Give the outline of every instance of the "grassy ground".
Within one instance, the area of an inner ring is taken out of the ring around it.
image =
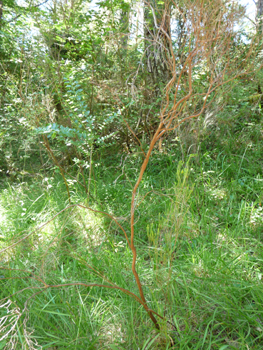
[[[72,207],[52,218],[69,204],[63,181],[57,173],[49,173],[2,184],[0,206],[0,250],[31,233],[29,237],[13,247],[1,252],[0,262],[1,266],[0,295],[1,302],[0,349],[124,349],[128,350],[149,349],[263,349],[263,297],[262,284],[263,262],[263,234],[262,149],[261,140],[252,138],[254,131],[245,139],[222,140],[212,147],[208,140],[202,146],[201,157],[185,157],[185,164],[180,162],[181,156],[179,151],[159,154],[155,153],[147,169],[138,193],[135,231],[138,256],[137,267],[149,307],[165,317],[166,321],[160,320],[161,331],[156,330],[142,307],[134,299],[118,290],[77,285],[55,287],[58,285],[74,283],[113,283],[134,293],[138,293],[131,269],[132,255],[126,243],[124,234],[110,218],[79,207]],[[129,216],[132,186],[135,182],[141,160],[137,154],[102,157],[94,162],[90,199],[76,181],[68,178],[72,203],[82,204],[114,215],[122,226],[129,232]],[[54,287],[41,290],[45,283]]]

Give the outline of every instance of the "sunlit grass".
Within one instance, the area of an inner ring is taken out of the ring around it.
[[[263,319],[262,266],[263,257],[261,223],[261,203],[255,201],[254,196],[259,190],[259,182],[249,177],[244,183],[244,174],[241,169],[239,179],[229,180],[227,172],[226,158],[211,160],[204,159],[202,168],[193,162],[184,183],[184,174],[173,160],[165,162],[157,157],[153,159],[154,167],[149,166],[139,196],[139,206],[136,213],[136,224],[137,268],[149,306],[167,319],[169,323],[160,320],[161,332],[156,332],[142,307],[128,296],[119,291],[96,287],[88,288],[72,286],[48,289],[31,297],[44,282],[52,285],[77,282],[92,283],[114,283],[137,294],[134,277],[131,271],[132,256],[123,234],[110,218],[79,207],[70,208],[51,220],[60,211],[69,205],[63,182],[60,177],[38,178],[33,182],[14,183],[1,190],[0,210],[2,217],[0,224],[2,238],[0,244],[2,249],[14,243],[50,220],[45,226],[1,256],[1,299],[23,289],[29,288],[10,298],[21,314],[18,327],[15,332],[17,348],[24,348],[28,338],[47,349],[149,349],[260,349],[263,342]],[[131,186],[136,177],[133,169],[137,160],[132,157],[126,162],[122,177],[123,163],[120,168],[118,158],[115,167],[97,167],[90,193],[96,200],[88,199],[84,190],[76,183],[70,183],[72,202],[109,212],[116,216],[129,235],[129,213]],[[23,308],[31,296],[28,309]]]

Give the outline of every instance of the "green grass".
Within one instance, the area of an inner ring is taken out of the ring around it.
[[[129,296],[117,290],[104,288],[79,286],[55,287],[41,291],[42,284],[54,285],[78,282],[106,284],[110,281],[137,294],[137,289],[131,269],[132,255],[125,241],[124,233],[108,217],[77,207],[68,209],[19,244],[2,253],[0,260],[1,265],[0,298],[10,302],[0,308],[2,321],[6,315],[14,315],[7,320],[0,336],[10,330],[9,336],[0,342],[1,349],[23,349],[70,349],[212,349],[216,350],[233,349],[255,350],[263,348],[263,294],[262,289],[263,241],[262,174],[258,164],[259,147],[247,147],[246,139],[238,153],[231,148],[204,152],[198,161],[190,157],[188,164],[180,165],[180,152],[153,155],[138,192],[135,232],[138,256],[137,267],[149,307],[165,317],[168,322],[160,320],[161,331],[157,332],[143,308]],[[48,221],[69,204],[64,184],[59,174],[51,174],[4,184],[1,190],[0,213],[0,249],[7,247]],[[129,220],[132,185],[136,180],[141,159],[135,155],[98,158],[94,163],[90,200],[78,182],[69,181],[72,203],[89,204],[93,209],[105,211],[117,217],[121,225],[129,232]]]

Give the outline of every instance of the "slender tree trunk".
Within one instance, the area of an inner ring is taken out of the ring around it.
[[[3,13],[3,4],[2,0],[0,0],[0,26],[1,28],[1,24]]]
[[[263,0],[258,0],[256,6],[256,11],[257,9],[256,15],[256,19],[258,27],[258,32],[263,33]]]
[[[144,7],[144,30],[145,44],[146,64],[147,70],[150,74],[153,85],[155,85],[162,81],[165,81],[169,78],[170,72],[168,65],[169,53],[170,49],[169,45],[170,41],[170,4],[166,1],[161,5],[156,5],[154,1],[150,0],[146,0]]]
[[[121,48],[126,51],[128,46],[129,28],[129,21],[130,9],[130,5],[126,3],[123,3],[122,5],[120,23],[121,35]]]
[[[145,0],[144,5],[144,29],[145,71],[144,84],[145,86],[143,94],[144,96],[145,106],[149,106],[149,109],[144,109],[144,114],[143,118],[145,126],[144,128],[150,130],[150,138],[152,137],[157,127],[155,115],[156,115],[156,111],[154,107],[158,98],[161,96],[165,86],[171,78],[171,70],[169,66],[171,49],[170,16],[171,7],[169,1],[165,0],[163,4],[159,4],[154,0]]]
[[[126,1],[122,1],[121,4],[120,23],[119,21],[120,33],[120,38],[118,44],[118,51],[120,71],[120,80],[123,88],[125,88],[125,73],[127,70],[126,66],[128,54],[128,50],[129,28],[130,6],[130,4],[125,2]]]

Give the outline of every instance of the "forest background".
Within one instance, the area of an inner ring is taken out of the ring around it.
[[[263,257],[262,156],[263,152],[262,117],[262,30],[263,0],[244,8],[244,1],[220,0],[127,1],[109,0],[90,2],[84,0],[0,1],[0,332],[0,349],[225,349],[263,349],[263,298],[262,285]]]

